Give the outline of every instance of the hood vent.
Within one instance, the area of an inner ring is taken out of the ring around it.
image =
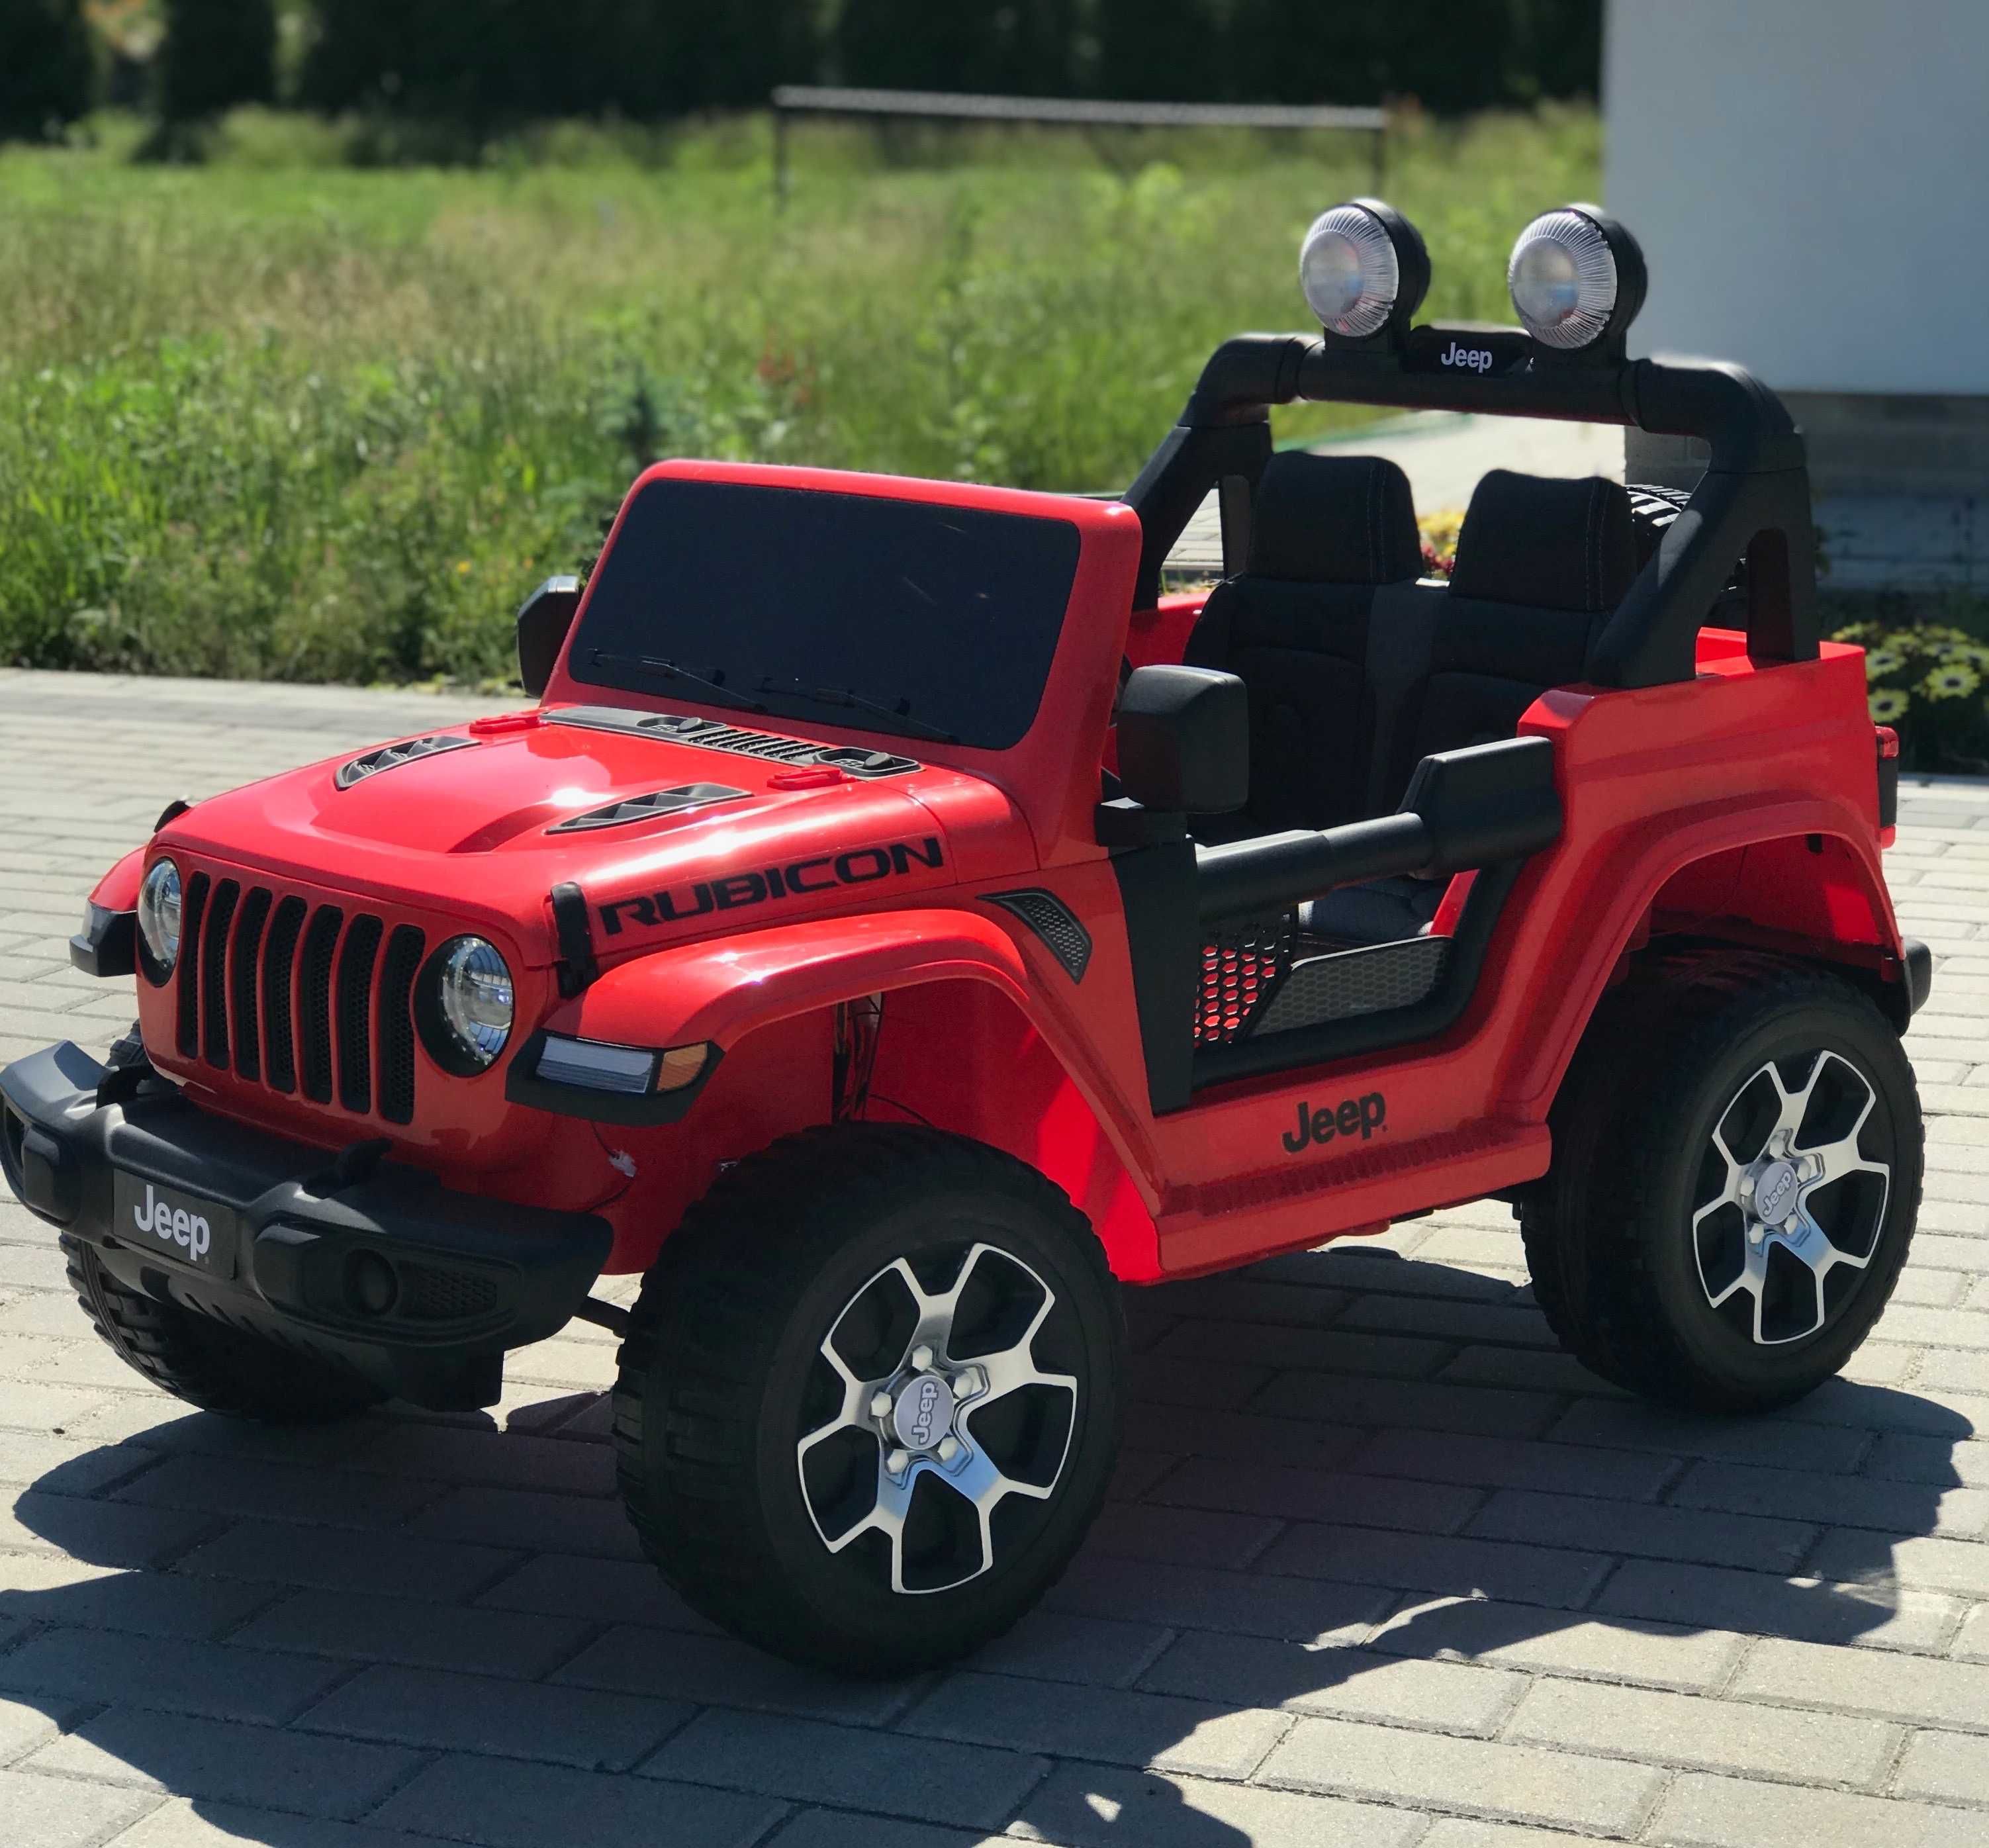
[[[916,760],[889,752],[848,745],[832,745],[751,730],[696,715],[650,712],[612,707],[581,706],[547,711],[547,722],[639,735],[659,736],[705,748],[774,761],[794,766],[832,765],[849,776],[866,779],[908,774],[921,768]]]
[[[376,772],[395,768],[423,758],[472,745],[476,741],[464,735],[436,734],[372,750],[341,765],[334,775],[335,786],[342,791]]]
[[[546,830],[550,834],[564,834],[618,826],[706,805],[745,798],[750,792],[735,788],[709,782],[676,786],[621,800],[564,819]]]

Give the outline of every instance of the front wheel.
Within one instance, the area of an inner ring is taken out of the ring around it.
[[[646,1551],[690,1603],[778,1656],[850,1673],[891,1675],[957,1659],[1007,1629],[1062,1572],[1103,1501],[1116,1450],[1123,1333],[1116,1287],[1089,1225],[1042,1175],[988,1146],[924,1130],[861,1124],[806,1133],[739,1165],[686,1217],[645,1283],[622,1352],[614,1409],[622,1491]]]
[[[1886,1307],[1908,1253],[1920,1194],[1923,1130],[1913,1073],[1897,1035],[1867,996],[1829,971],[1745,951],[1709,951],[1679,956],[1639,973],[1598,1012],[1555,1107],[1554,1168],[1521,1204],[1521,1222],[1537,1300],[1564,1345],[1599,1375],[1630,1389],[1687,1408],[1733,1412],[1764,1410],[1798,1399],[1840,1370]]]

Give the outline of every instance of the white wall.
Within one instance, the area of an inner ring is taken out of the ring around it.
[[[1604,80],[1606,205],[1640,238],[1652,272],[1648,303],[1631,336],[1632,352],[1682,352],[1740,361],[1780,390],[1989,394],[1989,0],[1607,0]]]

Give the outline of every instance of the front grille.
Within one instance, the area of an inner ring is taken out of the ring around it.
[[[415,1101],[412,990],[426,945],[420,929],[402,924],[388,934],[381,917],[273,891],[194,871],[186,882],[175,1014],[178,1050],[247,1082],[362,1115],[375,1113],[389,1123],[412,1122]]]

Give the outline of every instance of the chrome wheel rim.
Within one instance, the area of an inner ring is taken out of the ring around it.
[[[1844,1304],[1875,1254],[1891,1194],[1891,1164],[1870,1154],[1878,1097],[1872,1080],[1842,1056],[1828,1051],[1764,1064],[1738,1088],[1714,1125],[1699,1169],[1690,1228],[1698,1275],[1709,1307],[1757,1346],[1783,1346],[1819,1334]]]
[[[1048,1504],[1062,1478],[1076,1430],[1081,1389],[1075,1374],[1038,1365],[1036,1344],[1062,1308],[1057,1295],[1035,1270],[999,1247],[979,1241],[947,1253],[895,1260],[877,1272],[848,1300],[817,1348],[795,1457],[802,1499],[817,1536],[828,1552],[863,1565],[893,1592],[911,1596],[950,1590],[994,1569],[1016,1512]]]

